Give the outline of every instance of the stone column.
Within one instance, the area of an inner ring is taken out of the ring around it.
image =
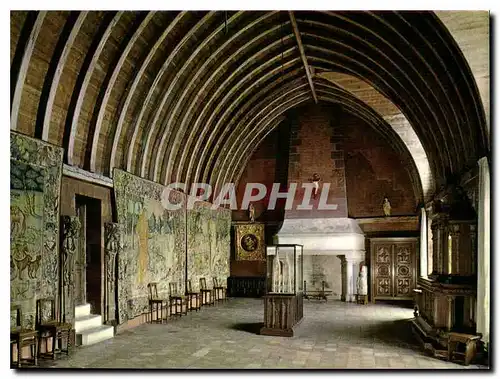
[[[479,191],[478,214],[478,233],[477,242],[478,246],[477,287],[477,309],[476,313],[477,323],[477,332],[483,335],[482,339],[485,343],[489,343],[490,315],[490,290],[489,286],[490,280],[490,190],[490,175],[487,157],[484,157],[479,160]]]
[[[121,250],[120,237],[120,225],[116,223],[105,223],[105,271],[106,275],[105,298],[105,321],[110,322],[116,319],[116,304],[115,300],[116,288],[116,266],[117,256]]]
[[[355,253],[346,255],[342,255],[338,256],[341,260],[342,266],[342,293],[341,300],[347,302],[356,302],[356,291],[357,293],[356,283],[358,272],[356,269],[364,259],[363,255],[356,252]]]
[[[427,234],[428,227],[427,226],[427,217],[426,212],[424,207],[421,208],[420,229],[420,276],[426,278],[428,273],[427,274],[428,267]]]
[[[347,278],[347,271],[346,273],[347,266],[347,262],[344,255],[339,255],[338,257],[341,261],[341,281],[342,285],[341,292],[341,301],[347,301],[347,295],[348,291],[347,289],[348,285]]]
[[[75,301],[74,294],[74,267],[75,255],[80,228],[80,223],[78,217],[63,215],[61,217],[62,233],[62,237],[60,253],[61,275],[61,286],[62,288],[60,302],[61,300],[61,321],[70,323],[74,322]]]

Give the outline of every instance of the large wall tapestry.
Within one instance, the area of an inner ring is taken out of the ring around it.
[[[168,282],[177,282],[180,290],[184,291],[186,239],[185,195],[176,191],[167,191],[171,203],[180,203],[181,207],[177,210],[166,210],[162,204],[162,199],[165,189],[162,185],[140,178],[121,170],[115,169],[113,177],[118,221],[121,226],[121,243],[122,249],[118,257],[118,296],[119,324],[147,312],[148,306],[148,283],[157,282],[159,295],[163,297],[168,297]]]
[[[63,151],[61,148],[46,143],[26,136],[11,132],[10,145],[11,154],[10,165],[10,189],[11,199],[10,204],[11,224],[10,235],[11,251],[10,255],[11,305],[21,305],[23,317],[23,327],[33,327],[36,313],[36,299],[41,298],[51,297],[57,300],[59,280],[59,206]]]
[[[211,209],[212,204],[204,202],[196,202],[193,209],[187,210],[187,219],[188,229],[187,244],[188,248],[187,269],[187,274],[193,285],[193,290],[199,289],[199,279],[203,277],[206,278],[209,288],[212,284],[212,278],[215,277],[224,282],[229,275],[230,243],[231,211],[220,207],[216,210]]]

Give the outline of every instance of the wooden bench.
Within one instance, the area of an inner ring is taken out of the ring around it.
[[[448,359],[451,361],[462,363],[465,365],[469,365],[472,360],[476,356],[477,348],[477,343],[481,337],[478,335],[474,335],[461,333],[451,332],[448,335]],[[465,349],[462,351],[458,351],[459,344],[463,344]]]
[[[316,290],[308,291],[307,288],[307,283],[308,282],[304,281],[304,298],[309,300],[310,299],[324,300],[327,301],[327,295],[331,295],[333,291],[327,290],[325,290],[325,281],[322,281],[322,289],[320,290]]]

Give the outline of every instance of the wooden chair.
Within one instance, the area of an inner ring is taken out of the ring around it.
[[[55,302],[53,298],[45,298],[36,300],[36,328],[39,333],[38,355],[41,357],[55,359],[55,355],[63,352],[69,355],[71,347],[71,335],[72,325],[71,323],[61,322],[56,319]],[[45,338],[45,353],[41,353],[42,338]],[[52,337],[52,348],[50,353],[48,350],[48,339]],[[62,344],[65,340],[66,344]]]
[[[166,322],[166,317],[163,316],[164,303],[167,303],[167,300],[159,298],[157,288],[157,283],[153,282],[148,284],[149,296],[150,319],[150,323],[161,323]],[[155,315],[157,319],[153,320],[153,315]]]
[[[226,288],[220,284],[217,278],[215,277],[213,277],[213,289],[215,293],[215,300],[220,300],[224,301],[227,300],[226,292]]]
[[[16,367],[20,368],[24,362],[36,366],[38,365],[37,358],[38,352],[37,348],[38,344],[38,334],[37,330],[31,329],[24,329],[22,326],[22,315],[21,306],[16,305],[11,307],[11,315],[14,311],[16,314],[16,323],[14,327],[11,327],[10,339],[11,343],[10,349],[11,363],[11,368]],[[31,355],[31,359],[23,359],[22,354],[23,348],[30,346]],[[14,362],[14,345],[17,349],[17,362]]]
[[[188,299],[188,310],[193,310],[193,309],[197,311],[201,309],[201,293],[199,292],[194,292],[192,288],[192,285],[191,280],[188,280],[186,286],[186,296]],[[194,307],[193,305],[193,299],[195,303]]]
[[[477,350],[477,344],[481,337],[477,335],[466,334],[462,333],[450,332],[448,335],[448,360],[461,363],[465,365],[469,365],[471,361],[475,358]],[[460,344],[464,347],[459,350]]]
[[[215,301],[214,290],[212,289],[207,288],[206,282],[206,278],[200,278],[200,291],[202,295],[202,305],[208,304],[209,305],[215,305]]]
[[[178,316],[186,315],[188,307],[187,303],[187,299],[185,296],[178,294],[177,283],[172,283],[172,281],[169,285],[169,299],[170,315],[180,315]],[[180,312],[176,311],[180,305]]]

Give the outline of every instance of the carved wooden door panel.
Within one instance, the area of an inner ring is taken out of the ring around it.
[[[82,305],[86,303],[86,209],[85,205],[82,205],[77,208],[77,213],[80,223],[80,230],[78,244],[75,254],[74,266],[75,268],[75,285],[74,287],[75,305]]]
[[[371,297],[373,302],[376,299],[412,299],[413,295],[413,290],[416,284],[416,254],[417,238],[373,238],[370,243],[371,245]]]
[[[392,264],[392,248],[391,244],[385,243],[377,243],[372,247],[373,257],[373,269],[374,277],[372,290],[375,297],[389,297],[393,296]]]
[[[414,253],[415,249],[415,245],[414,242],[399,242],[394,244],[393,248],[394,252],[394,296],[397,297],[411,298],[413,294],[412,291],[415,286],[415,276],[414,269],[416,265],[414,261],[416,257]]]

